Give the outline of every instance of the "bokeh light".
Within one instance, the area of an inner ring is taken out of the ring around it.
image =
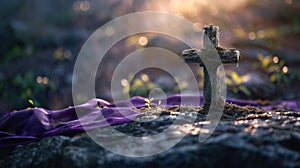
[[[265,32],[263,30],[259,30],[257,33],[257,37],[261,39],[265,37]]]
[[[37,83],[46,85],[49,83],[49,79],[50,78],[46,77],[37,76],[36,81]]]
[[[110,26],[105,29],[105,33],[107,36],[111,36],[114,35],[114,28]]]
[[[138,41],[141,46],[146,46],[148,43],[148,38],[144,36],[141,36]]]
[[[256,34],[254,32],[250,32],[249,31],[248,36],[250,40],[255,40],[256,38]]]
[[[273,57],[273,61],[276,65],[279,61],[279,58],[276,56]]]
[[[42,83],[46,85],[47,85],[49,81],[48,77],[43,77]]]
[[[282,72],[286,74],[287,72],[288,74],[288,68],[289,67],[285,66],[282,68]]]
[[[77,1],[73,3],[73,10],[78,11],[88,11],[90,8],[90,2],[88,1]]]
[[[36,79],[37,83],[42,83],[43,79],[41,76],[38,76]]]
[[[149,78],[147,74],[141,74],[140,76],[142,80],[142,81],[147,82],[149,81]]]
[[[123,87],[127,87],[129,84],[128,80],[127,79],[123,79],[121,80],[121,84]]]

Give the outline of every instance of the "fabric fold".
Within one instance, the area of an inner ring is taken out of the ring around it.
[[[133,108],[140,108],[145,106],[145,98],[137,96],[125,101],[122,101],[114,103],[108,103],[107,101],[100,99],[93,99],[83,104],[73,107],[66,108],[61,110],[49,110],[42,108],[34,108],[22,110],[15,112],[0,113],[0,148],[12,147],[37,141],[45,137],[60,135],[72,135],[83,132],[87,130],[118,124],[127,123],[133,120],[141,114],[133,110]],[[300,101],[269,101],[263,104],[260,101],[250,100],[227,99],[226,102],[244,106],[248,105],[251,106],[255,106],[264,109],[271,110],[275,108],[291,110],[299,112],[300,110]],[[184,105],[197,106],[203,106],[203,97],[177,95],[173,95],[165,99],[152,100],[152,104],[163,107],[180,106],[183,99],[185,103]]]

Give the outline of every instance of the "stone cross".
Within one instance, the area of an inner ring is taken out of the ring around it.
[[[219,46],[219,27],[211,25],[212,26],[205,26],[203,29],[203,49],[187,49],[182,52],[182,59],[187,63],[198,63],[202,67],[204,67],[204,98],[205,106],[210,106],[212,99],[212,94],[216,94],[218,96],[220,93],[220,78],[218,75],[218,67],[223,63],[238,63],[240,59],[240,54],[239,50],[235,49],[229,49],[223,48]],[[219,56],[221,61],[216,61],[216,59],[211,57],[213,53],[214,55],[214,51]],[[201,60],[203,57],[205,61]],[[212,101],[217,101],[216,99]],[[208,76],[211,75],[211,79],[210,76]]]

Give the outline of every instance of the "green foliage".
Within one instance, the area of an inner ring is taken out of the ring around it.
[[[284,60],[280,60],[277,56],[271,57],[273,56],[264,56],[260,54],[257,57],[260,62],[259,64],[254,64],[254,67],[258,68],[265,73],[267,73],[271,82],[275,84],[282,84],[280,83],[288,84],[290,83],[289,78],[288,74],[287,76],[288,71],[288,67],[285,65],[285,61]]]
[[[158,84],[152,81],[148,75],[146,74],[140,74],[140,76],[138,77],[136,77],[131,74],[128,77],[128,79],[123,79],[121,83],[123,87],[123,94],[129,94],[130,97],[137,96],[148,97],[149,94],[152,89],[156,88],[160,88],[165,92],[169,94],[174,94],[179,92],[183,90],[188,87],[188,81],[181,81],[177,83],[177,79],[175,76],[170,86],[161,86]]]
[[[266,56],[259,54],[257,58],[259,62],[254,63],[253,65],[253,69],[261,71],[263,73],[267,74],[269,78],[269,81],[275,84],[276,85],[283,85],[281,84],[289,85],[290,83],[290,77],[291,77],[288,72],[289,70],[287,66],[286,67],[285,62],[284,60],[280,60],[277,56]],[[228,87],[227,88],[234,93],[241,93],[247,96],[251,96],[251,90],[244,85],[243,86],[243,82],[247,81],[247,75],[239,75],[237,72],[230,70],[227,73],[226,83]],[[300,81],[300,72],[294,72],[294,77],[295,79]]]
[[[300,22],[299,18],[295,17],[294,16],[293,23],[293,27],[295,32],[298,33],[300,32]]]
[[[146,82],[141,80],[141,79],[137,79],[133,81],[133,84],[131,88],[130,87],[129,95],[132,96],[138,95],[140,96],[144,96],[144,97],[148,95],[150,93],[151,89],[155,88],[157,85],[155,83],[151,82]]]
[[[293,74],[295,75],[295,79],[296,81],[300,81],[300,70],[294,70],[294,73]]]
[[[251,96],[251,91],[247,87],[242,84],[243,80],[244,82],[246,77],[245,75],[240,75],[236,72],[231,70],[227,72],[226,83],[228,87],[227,88],[234,93],[238,93],[240,92],[245,95],[247,96]]]
[[[1,60],[0,59],[0,63],[6,63],[13,60],[17,59],[24,58],[32,54],[33,51],[32,46],[26,46],[26,47],[16,44],[7,52],[5,53],[4,54]]]
[[[43,78],[40,77],[42,81],[36,81],[40,78],[36,78],[31,72],[27,72],[23,74],[19,74],[12,78],[8,79],[3,78],[5,79],[0,80],[1,99],[2,99],[10,103],[14,104],[14,108],[18,108],[35,107],[40,106],[46,104],[47,98],[47,93],[52,87],[53,89],[53,85],[49,80],[49,79],[45,77]]]
[[[158,86],[149,79],[147,75],[147,78],[139,77],[141,78],[134,78],[134,77],[131,73],[126,81],[127,81],[127,84],[123,86],[123,93],[125,94],[129,94],[130,97],[137,96],[147,97],[152,89]],[[128,81],[130,81],[131,84],[130,85]]]

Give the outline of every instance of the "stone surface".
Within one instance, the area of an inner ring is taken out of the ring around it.
[[[206,119],[206,112],[200,107],[180,107],[184,113],[191,112],[190,114],[198,116],[193,129],[176,145],[172,148],[162,153],[150,157],[138,158],[133,158],[121,156],[108,151],[99,146],[86,135],[84,134],[73,137],[57,136],[46,138],[34,143],[19,146],[13,149],[2,149],[0,153],[0,167],[108,167],[214,167],[300,167],[300,115],[298,112],[286,111],[263,111],[253,107],[242,107],[235,105],[227,104],[220,122],[210,138],[203,143],[199,143],[198,138],[199,128],[201,128],[200,122]],[[179,107],[174,107],[167,109],[158,109],[154,107],[150,110],[146,108],[139,110],[151,115],[141,117],[140,121],[150,117],[155,120],[144,122],[135,122],[114,126],[118,130],[124,133],[138,136],[155,134],[164,130],[170,126],[179,112]],[[157,144],[167,143],[168,136],[157,139]],[[98,135],[105,137],[105,134]],[[103,128],[102,132],[107,128]]]

